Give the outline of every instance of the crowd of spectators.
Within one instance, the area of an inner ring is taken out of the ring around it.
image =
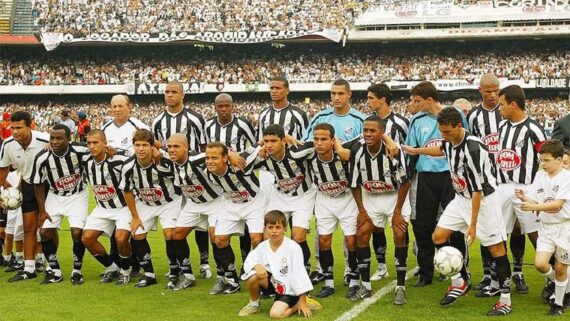
[[[75,112],[84,112],[93,128],[100,128],[103,124],[112,119],[109,102],[98,101],[98,102],[66,103],[55,102],[57,103],[47,102],[42,104],[36,103],[3,103],[0,107],[0,113],[7,112],[13,112],[17,110],[25,110],[32,113],[38,129],[45,131],[52,126],[64,110],[74,111],[72,118],[76,118]],[[555,98],[542,98],[538,99],[528,99],[527,104],[528,113],[546,127],[551,127],[555,120],[567,114],[570,109],[570,104],[567,99]],[[132,109],[132,116],[151,126],[153,118],[165,109],[163,101],[145,102],[139,102],[135,100]],[[254,100],[235,100],[234,105],[234,113],[250,120],[253,124],[257,126],[258,116],[262,109],[268,106],[268,101]],[[315,100],[293,100],[292,103],[307,111],[310,118],[319,111],[330,106],[330,100],[319,99]],[[208,119],[215,116],[214,103],[198,102],[191,102],[186,106],[199,112],[204,118]],[[394,99],[391,105],[393,110],[407,117],[411,116],[407,109],[409,101],[402,99]],[[366,114],[370,113],[365,100],[353,100],[351,106]],[[443,105],[451,105],[452,101],[444,101]]]
[[[358,0],[315,0],[293,1],[261,0],[235,0],[231,1],[213,0],[35,0],[32,13],[35,26],[46,32],[71,33],[77,35],[85,35],[102,32],[141,32],[150,33],[180,31],[191,32],[220,31],[249,31],[286,30],[300,31],[304,30],[345,29],[366,7],[366,1]]]
[[[498,76],[512,79],[561,78],[570,76],[570,43],[546,41],[538,43],[523,44],[519,43],[494,44],[487,42],[478,42],[463,44],[410,44],[384,45],[376,44],[355,44],[348,46],[316,44],[308,45],[287,45],[283,48],[275,48],[268,45],[257,45],[252,47],[218,46],[211,50],[189,46],[173,46],[155,47],[151,50],[129,47],[100,47],[96,50],[76,47],[61,48],[51,54],[40,48],[5,48],[0,55],[0,85],[51,85],[120,84],[132,82],[165,83],[172,80],[213,84],[220,82],[230,84],[267,83],[270,78],[277,75],[284,75],[292,82],[331,82],[339,78],[355,81],[465,79],[476,78],[485,73],[492,72]]]

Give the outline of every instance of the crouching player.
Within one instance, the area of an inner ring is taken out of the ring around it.
[[[537,251],[535,259],[535,265],[538,271],[547,277],[550,281],[554,281],[555,287],[554,295],[555,299],[548,314],[554,316],[563,314],[563,306],[568,307],[570,303],[569,287],[567,273],[567,269],[570,262],[569,255],[570,245],[568,232],[570,228],[570,205],[568,201],[570,197],[570,172],[562,168],[562,160],[564,153],[563,145],[555,139],[544,143],[539,150],[539,156],[543,171],[538,172],[528,196],[522,189],[515,189],[515,195],[523,202],[519,205],[523,211],[533,211],[527,215],[535,215],[534,212],[538,213],[540,221],[537,244]],[[555,270],[548,262],[554,253],[556,260]]]
[[[241,276],[247,283],[250,299],[249,303],[239,311],[239,316],[247,316],[261,311],[260,302],[260,292],[261,288],[270,293],[275,294],[275,300],[270,311],[270,317],[276,319],[288,317],[296,312],[310,318],[312,310],[319,310],[323,307],[315,300],[307,297],[306,293],[314,289],[304,265],[302,248],[296,242],[284,236],[287,226],[287,220],[284,213],[274,209],[266,214],[264,220],[265,234],[269,239],[262,242],[250,253],[244,263],[245,274]]]
[[[461,115],[455,108],[449,107],[442,110],[437,117],[438,126],[444,140],[441,146],[437,146],[418,148],[403,147],[406,152],[412,155],[445,156],[449,164],[452,182],[455,192],[455,197],[445,209],[432,236],[435,247],[440,248],[448,243],[454,231],[460,231],[465,233],[469,246],[477,236],[482,245],[488,248],[496,264],[496,269],[500,287],[500,299],[486,315],[493,316],[500,316],[512,312],[510,293],[510,265],[505,250],[506,231],[503,218],[497,201],[495,192],[497,187],[492,171],[492,166],[485,146],[479,139],[472,135],[463,128]],[[460,296],[464,295],[468,289],[468,283],[458,274],[451,276],[452,283],[447,292],[439,303],[444,306],[451,304]]]

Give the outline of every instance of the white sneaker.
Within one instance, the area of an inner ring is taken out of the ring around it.
[[[370,278],[371,281],[378,281],[386,278],[389,277],[389,274],[387,269],[377,269],[377,270]]]

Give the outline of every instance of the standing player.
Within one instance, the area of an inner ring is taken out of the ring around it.
[[[444,140],[440,146],[430,146],[419,148],[404,148],[413,155],[417,154],[430,155],[434,157],[445,156],[451,170],[451,179],[455,193],[453,200],[447,205],[432,236],[433,241],[437,248],[441,248],[448,243],[454,231],[461,231],[465,233],[469,246],[477,237],[482,245],[488,247],[496,263],[496,268],[500,286],[500,299],[486,315],[493,316],[499,316],[511,313],[512,309],[510,294],[510,267],[504,243],[506,236],[503,218],[498,206],[496,190],[497,186],[493,174],[493,166],[483,143],[464,129],[462,116],[460,112],[452,106],[442,110],[437,117],[438,126]],[[458,297],[465,294],[468,289],[468,284],[461,274],[451,276],[451,285],[439,304],[446,306],[456,301]]]
[[[221,93],[215,99],[215,109],[217,117],[212,118],[206,122],[206,134],[208,142],[221,142],[230,149],[238,153],[245,151],[246,147],[255,144],[255,131],[251,123],[247,119],[233,115],[233,99],[229,94]],[[249,233],[246,225],[244,235],[240,237],[240,245],[242,260],[244,261],[251,248],[251,241],[249,237]]]
[[[371,111],[385,121],[385,131],[395,143],[404,143],[408,133],[409,122],[406,118],[392,110],[390,106],[392,100],[391,89],[385,84],[381,83],[368,87],[367,100],[368,106]],[[386,238],[384,231],[384,227],[375,227],[372,236],[373,249],[378,263],[377,270],[370,279],[374,282],[389,277],[386,265],[386,249],[387,245]]]
[[[131,232],[131,214],[126,206],[125,199],[119,188],[122,166],[129,157],[121,155],[108,157],[106,147],[107,143],[105,134],[102,130],[94,129],[87,134],[87,145],[91,154],[83,159],[84,174],[92,188],[94,196],[97,202],[95,207],[87,218],[82,237],[82,242],[99,263],[107,269],[99,283],[109,283],[118,276],[117,285],[127,285],[130,281],[130,259],[132,252],[131,244],[129,240]],[[116,239],[116,248],[118,252],[118,264],[112,261],[111,257],[106,253],[105,249],[98,239],[102,234]],[[134,226],[140,222],[140,218],[135,218]]]
[[[11,282],[20,281],[37,277],[34,257],[36,253],[37,233],[38,221],[37,223],[38,207],[34,192],[34,187],[30,179],[36,155],[41,152],[45,148],[49,141],[49,135],[31,129],[32,121],[30,113],[19,111],[11,114],[13,138],[5,140],[0,153],[0,185],[8,187],[6,179],[9,172],[9,168],[12,164],[19,170],[22,176],[21,187],[23,198],[22,207],[24,230],[24,269],[7,281]]]
[[[351,298],[351,300],[360,300],[371,296],[372,291],[370,281],[370,250],[369,243],[372,230],[376,227],[386,227],[386,221],[391,218],[394,237],[397,281],[394,304],[401,305],[406,303],[405,288],[405,276],[407,268],[408,238],[407,234],[410,211],[409,205],[405,207],[405,201],[410,185],[410,175],[404,155],[401,151],[398,156],[390,160],[386,146],[381,142],[385,129],[385,122],[375,114],[365,119],[363,141],[355,142],[351,149],[351,187],[353,196],[358,208],[356,248],[356,257],[362,283],[358,290]]]
[[[165,240],[167,245],[166,250],[170,265],[169,281],[166,288],[173,288],[177,283],[179,264],[171,246],[172,232],[176,224],[176,219],[179,214],[181,206],[181,198],[176,194],[173,182],[174,177],[172,165],[162,160],[157,166],[152,160],[152,149],[154,145],[153,133],[144,129],[138,129],[133,136],[133,142],[135,150],[135,155],[127,160],[123,166],[121,176],[120,188],[123,192],[125,200],[133,218],[133,222],[132,226],[134,235],[133,248],[139,262],[145,273],[135,286],[140,288],[149,286],[157,283],[151,258],[151,250],[146,236],[148,231],[156,227],[157,220],[160,220]],[[140,221],[134,221],[139,216]]]
[[[86,147],[71,145],[71,132],[65,124],[57,124],[51,128],[49,143],[51,150],[45,150],[37,154],[30,181],[34,184],[34,192],[37,200],[39,212],[38,219],[38,225],[42,241],[42,248],[48,264],[42,284],[58,283],[62,281],[63,277],[57,257],[58,240],[57,231],[60,227],[64,216],[68,219],[73,241],[73,270],[71,276],[72,285],[81,285],[84,281],[81,271],[85,249],[81,240],[83,230],[88,213],[88,200],[89,196],[82,177],[83,171],[82,158],[89,153]],[[45,190],[49,187],[49,193]]]
[[[183,103],[184,97],[183,85],[177,81],[172,81],[167,84],[164,95],[167,108],[153,120],[152,129],[155,136],[156,145],[165,147],[166,143],[170,136],[176,133],[182,133],[186,135],[188,142],[189,150],[197,153],[204,151],[205,145],[207,143],[204,128],[205,122],[202,116],[189,108],[185,108]],[[200,231],[196,231],[195,236],[200,254],[200,269],[201,277],[206,278],[211,278],[211,273],[208,261],[209,252],[208,247],[209,240],[207,232]]]

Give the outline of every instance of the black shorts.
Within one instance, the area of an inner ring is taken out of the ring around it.
[[[301,297],[297,296],[296,296],[281,294],[278,293],[275,288],[273,282],[271,282],[272,276],[271,272],[267,272],[269,281],[268,283],[269,285],[267,289],[266,288],[267,294],[274,294],[275,296],[274,302],[280,301],[286,303],[288,306],[290,308],[296,305]]]
[[[7,224],[7,210],[5,210],[0,208],[0,228],[5,228]]]
[[[22,209],[22,213],[37,212],[38,210],[37,200],[35,196],[34,189],[34,185],[28,183],[23,180],[21,182],[23,198],[21,207]]]

